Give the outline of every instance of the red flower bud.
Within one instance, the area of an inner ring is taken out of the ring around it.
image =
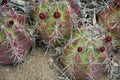
[[[100,47],[100,51],[103,52],[105,51],[105,47],[101,46],[103,47]]]
[[[55,12],[54,14],[54,18],[56,18],[56,19],[61,17],[61,14],[59,12]]]
[[[105,39],[106,42],[108,42],[112,41],[112,38],[109,36],[108,35]]]
[[[15,23],[13,22],[15,21],[11,20],[7,23],[11,26]]]
[[[82,50],[82,47],[78,47],[77,50],[78,52],[82,52],[83,48]]]
[[[40,19],[45,19],[46,17],[47,16],[43,13],[40,13],[39,16]]]

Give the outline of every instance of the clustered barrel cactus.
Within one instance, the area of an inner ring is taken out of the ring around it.
[[[25,16],[21,14],[17,14],[13,9],[6,5],[7,6],[4,6],[0,7],[0,20],[1,18],[0,23],[0,64],[5,64],[18,63],[22,61],[24,57],[31,47],[32,45],[32,41],[29,37],[27,30],[28,23],[27,22],[27,17],[25,17]]]
[[[53,46],[57,46],[61,44],[62,43],[63,43],[68,40],[71,34],[71,31],[73,31],[73,27],[71,15],[71,10],[69,9],[70,7],[68,6],[66,1],[65,0],[61,1],[57,1],[43,0],[41,2],[36,4],[37,5],[34,5],[32,10],[31,11],[31,15],[33,19],[34,22],[39,23],[38,28],[37,26],[37,31],[39,34],[39,38],[44,41],[48,44],[52,45]]]
[[[115,46],[120,48],[120,15],[119,17],[120,13],[120,1],[118,0],[114,0],[114,4],[113,4],[102,10],[98,13],[98,19],[99,23],[103,25],[103,26],[108,32],[112,37],[113,38],[115,42]]]
[[[35,26],[33,30],[38,34],[40,40],[47,44],[49,46],[51,46],[55,48],[62,45],[63,43],[67,43],[62,52],[61,61],[61,62],[67,70],[68,73],[73,76],[75,80],[98,80],[103,74],[107,74],[110,69],[111,65],[111,59],[110,57],[112,53],[113,41],[114,40],[115,41],[117,46],[120,46],[120,16],[119,18],[120,12],[120,4],[119,0],[115,0],[113,5],[112,5],[101,11],[97,14],[97,16],[99,24],[102,24],[103,28],[102,27],[97,25],[91,24],[88,27],[83,24],[85,20],[80,19],[82,15],[81,11],[77,2],[77,0],[41,0],[41,1],[35,4],[30,11],[30,15]],[[28,52],[32,46],[32,41],[29,35],[28,29],[28,25],[29,26],[27,17],[21,14],[16,13],[13,9],[6,5],[3,5],[0,9],[0,64],[8,64],[21,62]],[[3,3],[7,5],[7,2]]]
[[[74,35],[73,38],[72,42],[70,42],[65,46],[61,60],[64,65],[64,66],[68,67],[68,70],[70,74],[74,76],[76,80],[87,80],[91,79],[92,80],[98,80],[98,77],[99,79],[101,75],[107,71],[110,60],[109,59],[109,55],[111,55],[112,42],[111,42],[112,40],[110,36],[108,35],[104,35],[106,34],[99,29],[101,28],[97,28],[97,30],[96,30],[92,28],[81,28],[81,30]],[[90,27],[89,25],[88,27]]]

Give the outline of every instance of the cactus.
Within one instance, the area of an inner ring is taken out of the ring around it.
[[[46,41],[44,42],[51,45],[54,47],[55,47],[62,44],[63,43],[68,40],[70,36],[72,31],[73,31],[73,27],[71,15],[73,13],[71,13],[72,11],[69,5],[68,6],[66,0],[60,1],[55,1],[45,0],[41,0],[41,2],[36,4],[31,11],[31,15],[34,22],[39,23],[38,28],[37,26],[37,31],[39,35],[39,37],[42,41]]]
[[[120,10],[120,1],[118,0],[114,0],[114,4],[111,5],[107,5],[107,8],[106,8],[102,10],[97,14],[98,16],[98,22],[103,25],[103,26],[109,33],[112,37],[115,42],[115,46],[120,48],[120,16],[119,18]]]
[[[0,8],[0,20],[1,18],[0,23],[0,64],[9,64],[22,62],[24,57],[31,47],[32,45],[32,41],[29,37],[27,30],[27,25],[28,27],[27,21],[27,17],[23,16],[25,15],[15,13],[15,11],[13,9],[6,5],[5,5],[1,7]]]
[[[74,12],[75,12],[78,18],[82,16],[82,15],[79,5],[79,1],[73,0],[68,0],[70,4],[70,6],[73,11]]]
[[[107,34],[101,30],[100,26],[98,27],[92,27],[88,26],[90,27],[81,27],[79,32],[76,32],[74,36],[73,37],[72,41],[67,44],[64,49],[61,59],[62,64],[66,67],[71,76],[72,75],[75,79],[76,80],[98,80],[102,74],[106,74],[108,70],[109,72],[110,66],[110,60],[109,56],[111,55],[112,41],[111,43],[112,39],[109,35],[105,35]]]

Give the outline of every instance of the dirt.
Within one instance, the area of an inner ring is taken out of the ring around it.
[[[52,62],[52,58],[44,55],[44,51],[39,48],[35,48],[30,55],[29,55],[25,58],[25,62],[16,66],[12,67],[14,66],[1,66],[0,69],[0,80],[59,80],[58,78],[58,74],[55,70],[53,67],[53,70],[50,66],[51,61],[50,63],[51,60]]]

